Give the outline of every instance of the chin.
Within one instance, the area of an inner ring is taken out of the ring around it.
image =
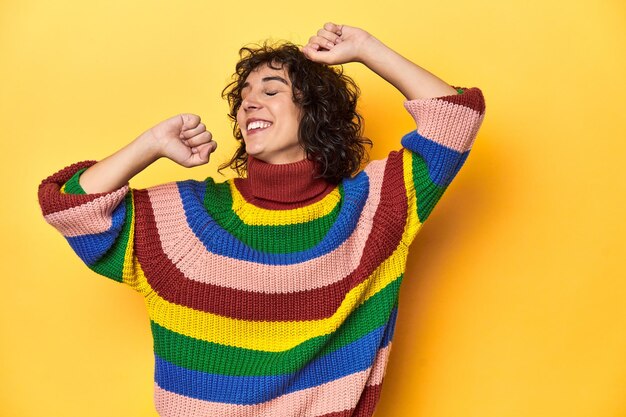
[[[250,155],[255,157],[256,158],[261,159],[264,152],[262,151],[264,150],[253,149],[249,149],[248,145],[247,147],[246,145],[246,151],[247,155]]]

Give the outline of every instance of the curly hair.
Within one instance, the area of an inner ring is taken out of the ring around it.
[[[294,43],[286,42],[273,46],[266,40],[263,45],[256,44],[259,48],[242,47],[239,51],[240,60],[236,65],[236,70],[232,77],[234,81],[227,85],[222,92],[222,97],[228,100],[230,107],[229,117],[233,123],[233,135],[240,145],[230,160],[219,167],[218,171],[230,167],[241,176],[243,172],[247,172],[247,155],[241,130],[237,122],[237,113],[242,103],[241,93],[242,87],[249,74],[262,64],[266,64],[273,69],[282,69],[285,64],[292,84],[292,100],[303,111],[298,130],[298,140],[304,149],[307,158],[318,163],[320,167],[320,177],[337,184],[342,178],[351,177],[359,171],[361,164],[369,159],[364,144],[373,146],[371,140],[362,136],[364,119],[356,110],[360,90],[354,81],[343,73],[343,67],[333,67],[309,60]]]

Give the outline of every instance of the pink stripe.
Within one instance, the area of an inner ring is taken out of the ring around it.
[[[404,105],[417,123],[417,132],[421,135],[440,144],[459,152],[464,152],[472,147],[475,138],[483,120],[485,113],[480,113],[469,107],[434,98],[427,99],[405,100]]]
[[[377,385],[382,383],[382,377],[388,362],[391,345],[391,341],[386,347],[379,350],[373,366],[366,370],[349,375],[324,384],[287,394],[266,402],[252,405],[243,405],[205,401],[170,392],[160,388],[155,382],[155,405],[160,417],[186,416],[191,417],[219,416],[240,417],[265,416],[290,416],[313,417],[344,410],[355,408],[366,385]]]
[[[97,198],[81,205],[46,215],[44,217],[47,222],[55,227],[62,234],[66,237],[73,237],[88,234],[95,234],[107,231],[112,226],[112,212],[123,200],[129,189],[129,185],[126,185],[116,191]]]
[[[284,293],[310,290],[331,284],[350,274],[360,263],[363,250],[372,227],[372,219],[380,201],[382,179],[386,163],[386,159],[371,161],[365,169],[370,179],[370,193],[360,217],[355,231],[341,246],[324,256],[294,265],[269,265],[230,258],[208,252],[190,228],[184,215],[183,204],[176,184],[170,183],[155,187],[148,190],[161,243],[164,253],[186,278],[203,283],[247,291],[273,293]],[[225,271],[222,275],[208,274],[204,271],[212,270],[212,265],[220,266],[217,270]],[[334,265],[332,273],[319,274],[326,269],[328,265]],[[227,271],[237,271],[236,275]]]

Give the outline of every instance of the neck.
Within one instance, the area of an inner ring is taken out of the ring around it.
[[[247,162],[247,178],[235,178],[235,184],[246,200],[268,208],[286,208],[297,207],[312,203],[319,200],[334,189],[334,184],[323,178],[315,178],[319,173],[319,165],[306,158],[300,161],[283,164],[274,164],[268,163],[249,155]]]

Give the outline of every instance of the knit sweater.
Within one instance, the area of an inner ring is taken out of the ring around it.
[[[404,105],[418,126],[401,138],[401,148],[390,152],[384,159],[370,161],[359,173],[336,184],[314,177],[318,167],[310,160],[275,166],[249,156],[247,177],[217,182],[213,179],[177,181],[137,190],[127,184],[110,192],[86,194],[79,184],[80,174],[97,161],[83,161],[67,166],[42,181],[37,192],[44,219],[58,230],[83,262],[96,273],[126,285],[144,296],[154,341],[154,398],[160,416],[281,416],[340,417],[349,416],[372,416],[378,402],[390,352],[398,308],[399,293],[410,245],[466,159],[485,115],[484,99],[480,89],[456,87],[458,95],[404,101]]]

